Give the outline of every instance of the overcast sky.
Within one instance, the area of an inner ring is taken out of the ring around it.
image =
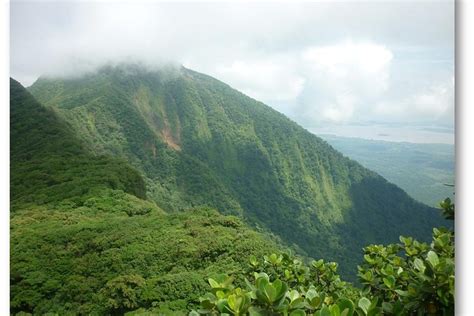
[[[182,3],[150,2],[110,3],[74,2],[76,3],[12,1],[11,6],[11,75],[25,85],[30,85],[41,75],[73,75],[91,70],[104,63],[137,60],[153,65],[171,61],[213,76],[254,98],[263,101],[308,128],[342,124],[388,123],[453,125],[454,103],[454,1],[372,1],[259,3],[241,2]]]

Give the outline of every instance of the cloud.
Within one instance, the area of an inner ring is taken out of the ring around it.
[[[304,87],[305,79],[295,71],[294,61],[286,58],[271,57],[265,60],[254,60],[244,61],[240,60],[234,61],[229,65],[218,65],[215,71],[218,77],[227,82],[231,82],[243,92],[254,98],[259,100],[276,101],[289,101],[293,100],[299,96]]]
[[[369,42],[344,41],[338,44],[327,46],[309,48],[303,52],[303,62],[306,75],[309,79],[300,103],[300,111],[305,113],[306,117],[311,117],[313,121],[345,122],[353,119],[354,115],[361,115],[357,112],[364,111],[369,101],[379,96],[388,89],[391,63],[394,54],[385,46]]]
[[[393,57],[392,52],[383,46],[368,42],[356,43],[352,41],[347,41],[341,44],[321,47],[310,48],[305,51],[304,58],[318,68],[324,68],[337,75],[346,76],[348,68],[353,68],[357,71],[369,73],[377,73],[383,70]]]
[[[127,61],[139,61],[151,66],[158,66],[170,62],[180,63],[193,69],[212,75],[247,94],[272,106],[308,128],[323,124],[335,124],[368,121],[410,120],[415,121],[436,120],[453,112],[452,87],[445,84],[454,74],[454,1],[447,1],[290,2],[280,3],[246,2],[182,3],[138,1],[132,2],[32,2],[12,1],[11,6],[11,75],[27,86],[39,76],[45,74],[69,76],[91,71],[103,63]]]
[[[455,99],[454,92],[454,79],[451,77],[442,82],[434,84],[419,92],[399,99],[379,102],[374,108],[374,115],[382,117],[390,117],[394,120],[409,122],[418,121],[433,122],[437,122],[449,125],[454,124],[454,103]]]

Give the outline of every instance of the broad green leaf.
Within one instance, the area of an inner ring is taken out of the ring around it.
[[[255,272],[254,275],[255,280],[257,280],[261,278],[268,280],[269,280],[269,278],[268,274],[264,273],[265,272],[261,272],[259,273]]]
[[[401,296],[408,296],[409,293],[407,291],[399,290],[398,289],[394,291],[396,292],[396,293]]]
[[[250,307],[248,311],[250,316],[265,316],[266,314],[266,312],[262,309],[259,307],[253,306],[251,307]]]
[[[253,266],[257,266],[258,264],[257,258],[253,255],[251,255],[249,259],[250,264]]]
[[[331,316],[340,316],[341,312],[340,314],[340,309],[338,305],[333,305],[329,307],[330,313],[331,311]]]
[[[371,301],[368,299],[364,297],[360,299],[358,303],[358,307],[362,309],[363,310],[365,314],[367,314],[371,304]]]
[[[232,294],[230,295],[229,295],[227,299],[228,303],[229,306],[232,311],[238,311],[238,306],[240,302],[236,296],[237,295]]]
[[[300,295],[298,291],[294,290],[293,290],[288,293],[288,298],[289,296],[290,301],[293,301],[301,297],[300,296]]]
[[[392,304],[391,304],[387,302],[383,302],[382,305],[382,310],[387,313],[392,313],[393,309],[393,308]]]
[[[305,304],[304,303],[304,298],[300,297],[292,301],[289,306],[292,309],[297,309],[304,308]]]
[[[208,281],[212,288],[219,288],[221,287],[219,283],[213,279],[211,278],[209,278]]]
[[[417,257],[414,261],[414,265],[415,269],[423,273],[424,272],[426,267],[425,266],[422,260],[418,258]]]
[[[371,256],[366,254],[365,256],[364,254],[364,260],[370,264],[371,264],[375,263],[375,260],[371,258]]]
[[[226,311],[228,310],[227,305],[227,300],[223,299],[219,299],[216,304],[216,305],[218,309],[221,313]]]
[[[395,278],[392,276],[388,276],[387,278],[383,278],[383,281],[386,286],[390,289],[393,289],[395,285]]]
[[[429,251],[427,255],[427,259],[430,263],[433,268],[435,268],[439,263],[439,259],[437,254],[433,251]]]
[[[310,289],[306,292],[305,297],[310,300],[314,298],[315,297],[319,297],[319,295],[317,291],[313,288]]]
[[[317,311],[315,315],[322,316],[332,316],[331,313],[331,312],[327,306],[324,306],[324,307],[320,309],[322,310]]]
[[[301,309],[298,309],[293,311],[288,315],[293,316],[306,316],[306,315],[305,311]]]
[[[343,314],[348,316],[353,314],[354,310],[354,305],[352,301],[348,299],[344,298],[342,298],[338,300],[337,304],[339,307],[341,312],[341,316]],[[347,313],[343,313],[346,311],[347,311]]]

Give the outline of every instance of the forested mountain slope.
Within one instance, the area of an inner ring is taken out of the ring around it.
[[[455,150],[454,145],[446,144],[429,144],[398,142],[392,142],[377,140],[371,140],[359,138],[349,138],[330,135],[325,135],[321,137],[326,140],[339,151],[370,169],[375,171],[403,189],[411,196],[421,202],[431,206],[438,206],[441,200],[447,197],[452,197],[455,189],[448,185],[455,184]]]
[[[139,307],[148,308],[153,306],[161,312],[192,309],[198,302],[198,297],[207,291],[206,279],[209,275],[246,267],[249,256],[279,249],[274,242],[249,228],[234,216],[224,216],[211,209],[201,208],[175,214],[167,214],[153,202],[145,200],[145,186],[142,176],[124,160],[91,154],[76,137],[72,128],[51,110],[42,106],[16,80],[10,80],[11,183],[10,244],[10,277],[11,313],[25,312],[37,315],[98,315],[121,314]]]
[[[11,79],[10,135],[11,145],[10,155],[11,167],[11,196],[12,210],[32,203],[43,204],[50,202],[56,202],[69,198],[76,203],[81,204],[81,196],[94,195],[105,189],[118,189],[123,191],[131,197],[145,198],[145,185],[141,175],[124,161],[110,158],[104,156],[92,158],[76,138],[67,123],[60,120],[54,112],[43,107],[15,80]]]
[[[442,222],[437,211],[413,200],[398,187],[339,153],[324,141],[269,107],[244,95],[218,80],[182,67],[153,70],[138,65],[105,66],[95,73],[73,78],[41,78],[29,89],[34,96],[65,119],[90,150],[97,154],[110,154],[127,160],[145,176],[147,185],[147,196],[164,209],[179,210],[192,206],[207,205],[217,208],[220,212],[243,216],[248,222],[271,230],[289,244],[295,245],[312,257],[340,262],[342,275],[354,275],[356,263],[360,262],[362,247],[371,243],[386,243],[396,241],[401,234],[428,240],[432,228]]]

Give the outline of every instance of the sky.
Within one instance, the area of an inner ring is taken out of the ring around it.
[[[310,130],[340,130],[340,126],[419,126],[433,128],[442,126],[452,134],[454,125],[454,27],[454,0],[434,1],[392,1],[252,2],[132,2],[69,2],[23,1],[13,0],[11,4],[10,40],[11,75],[28,87],[41,75],[60,76],[76,76],[92,70],[105,63],[131,61],[139,61],[154,67],[171,62],[211,75],[248,95],[273,107]]]

